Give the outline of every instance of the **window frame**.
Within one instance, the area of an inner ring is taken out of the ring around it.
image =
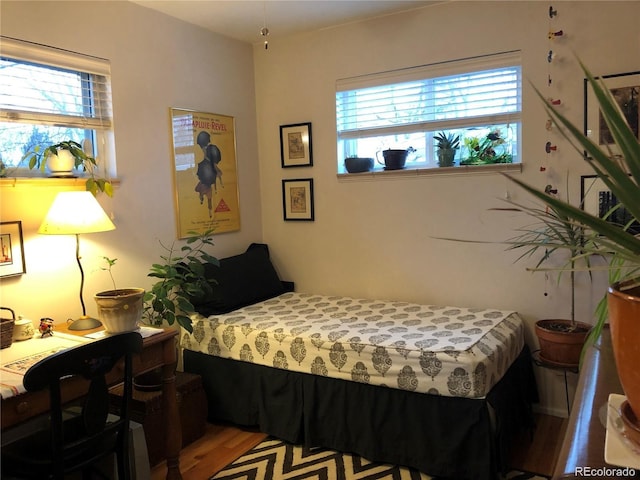
[[[498,171],[522,171],[522,77],[522,58],[519,50],[425,65],[340,79],[336,80],[336,133],[337,173],[338,177],[356,177],[449,174],[468,173],[492,173]],[[338,95],[342,92],[350,92],[371,87],[396,85],[411,82],[483,72],[510,67],[516,68],[517,84],[516,111],[474,116],[462,116],[446,119],[426,119],[394,126],[375,126],[339,131],[339,118]],[[515,139],[513,153],[513,163],[473,165],[458,165],[450,167],[433,166],[435,148],[433,137],[437,132],[458,129],[469,129],[475,127],[488,128],[492,125],[500,125],[515,129]],[[368,172],[355,174],[346,172],[344,161],[350,150],[342,142],[372,137],[379,138],[392,135],[416,133],[424,137],[424,148],[431,151],[422,162],[415,162],[400,170],[385,170],[378,166]]]
[[[90,104],[95,107],[95,115],[73,115],[28,109],[0,107],[0,121],[4,123],[18,123],[37,126],[59,126],[91,132],[93,153],[87,152],[96,158],[98,165],[95,173],[106,178],[116,177],[115,148],[113,125],[110,62],[105,59],[4,36],[1,36],[0,49],[0,56],[19,62],[45,68],[49,67],[61,71],[68,71],[80,74],[82,85],[92,84],[88,94],[92,98]],[[7,166],[8,176],[12,178],[29,178],[46,176],[40,169],[30,169],[23,163],[18,166]],[[75,170],[76,175],[83,178],[88,176],[85,172]],[[68,138],[59,138],[53,142],[68,140]]]

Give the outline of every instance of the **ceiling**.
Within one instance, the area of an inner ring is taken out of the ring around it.
[[[297,34],[306,31],[312,31],[423,7],[444,1],[401,0],[223,0],[130,0],[135,3],[234,39],[250,43],[262,42],[266,39],[259,33],[264,25],[269,29],[269,40]]]

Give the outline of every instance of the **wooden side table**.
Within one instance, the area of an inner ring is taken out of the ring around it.
[[[609,394],[614,393],[623,394],[619,381],[612,350],[610,331],[607,325],[597,342],[586,352],[578,382],[572,410],[556,467],[554,471],[553,480],[586,478],[584,474],[580,475],[580,469],[587,467],[593,470],[610,468],[614,467],[606,463],[604,457],[606,430],[606,412]],[[621,477],[598,476],[599,479],[612,479]]]

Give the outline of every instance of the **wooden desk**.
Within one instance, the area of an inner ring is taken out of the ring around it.
[[[133,369],[135,374],[143,373],[158,367],[162,367],[163,411],[166,415],[167,429],[167,435],[165,440],[167,464],[167,480],[180,480],[179,456],[182,442],[180,420],[176,396],[175,371],[177,362],[176,330],[166,328],[163,332],[143,339],[143,351],[134,357]],[[20,394],[1,401],[1,426],[3,430],[48,411],[49,407],[48,392],[43,391]],[[63,401],[68,402],[83,396],[86,392],[88,384],[84,379],[73,377],[63,381]],[[109,381],[114,384],[120,379],[122,370],[116,372],[120,367],[116,367]],[[60,325],[56,325],[57,330],[86,336],[88,332],[70,332]]]
[[[585,478],[576,468],[588,467],[593,470],[614,467],[605,462],[604,454],[606,431],[606,407],[610,393],[623,393],[618,377],[612,350],[610,331],[607,325],[603,330],[601,338],[586,353],[577,386],[572,411],[552,480]],[[619,478],[621,477],[598,476],[599,479]]]

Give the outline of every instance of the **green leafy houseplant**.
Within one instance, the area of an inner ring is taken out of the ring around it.
[[[607,317],[610,323],[611,341],[618,377],[626,398],[620,409],[626,435],[638,431],[640,414],[640,372],[637,367],[640,362],[640,327],[637,322],[640,315],[640,279],[637,275],[640,268],[640,239],[628,229],[640,219],[640,143],[612,95],[603,83],[596,80],[581,62],[581,65],[597,99],[602,116],[621,155],[611,155],[610,151],[601,148],[546,102],[545,107],[566,138],[580,151],[584,149],[586,161],[619,202],[618,208],[624,208],[631,218],[625,225],[616,225],[559,200],[544,195],[539,190],[514,178],[509,178],[527,191],[561,212],[573,221],[583,225],[592,231],[591,238],[598,237],[595,248],[589,247],[586,253],[601,253],[609,258],[610,277],[620,280],[611,284],[601,305],[600,312],[587,344],[599,337]],[[635,434],[635,442],[640,441]]]
[[[98,191],[105,192],[109,197],[113,196],[113,185],[109,180],[95,176],[95,170],[97,167],[96,159],[86,154],[79,143],[71,140],[67,140],[42,148],[42,146],[38,145],[24,155],[22,160],[28,160],[28,166],[30,169],[37,168],[45,170],[47,158],[52,155],[58,155],[59,150],[66,150],[72,155],[74,162],[74,168],[80,168],[89,175],[86,181],[86,190],[91,191],[95,196]]]
[[[516,250],[524,252],[515,260],[518,261],[530,258],[542,253],[534,267],[526,268],[531,271],[559,271],[558,282],[567,269],[570,279],[571,290],[570,313],[570,329],[576,329],[575,312],[575,277],[577,270],[584,271],[591,277],[591,255],[583,255],[584,243],[584,229],[562,212],[552,207],[540,208],[524,206],[511,201],[507,201],[513,206],[508,208],[493,208],[496,210],[523,213],[533,218],[534,222],[518,229],[518,234],[504,242],[508,246],[507,250]],[[569,255],[561,267],[546,267],[545,264],[560,250],[569,250]]]
[[[156,263],[151,266],[151,270],[148,276],[159,279],[144,296],[144,317],[150,324],[158,326],[166,322],[170,325],[177,323],[191,333],[193,329],[190,315],[196,310],[190,300],[195,297],[205,297],[211,295],[216,282],[206,277],[204,262],[219,265],[218,259],[204,251],[205,247],[213,245],[212,236],[213,231],[209,230],[201,234],[190,232],[185,244],[176,252],[175,242],[170,246],[161,245],[167,254],[161,255],[164,263]]]
[[[581,61],[580,63],[588,82],[593,90],[602,114],[621,153],[621,157],[611,155],[611,152],[595,143],[552,106],[537,89],[537,94],[543,100],[546,110],[563,135],[582,156],[586,152],[585,161],[633,218],[632,222],[640,220],[640,144],[620,110],[614,98],[605,85],[595,79]],[[610,278],[617,280],[627,279],[637,274],[640,267],[640,239],[627,230],[629,225],[623,226],[615,225],[565,201],[554,197],[514,177],[504,174],[510,180],[559,213],[573,224],[587,228],[586,241],[581,251],[571,257],[577,260],[587,255],[599,254],[609,259]],[[590,334],[589,341],[595,340],[600,334],[607,317],[606,312],[606,304],[603,300],[600,305],[597,322]],[[572,245],[568,242],[559,242],[556,247],[572,250]]]
[[[580,63],[599,103],[602,114],[623,156],[613,156],[608,150],[596,144],[554,108],[540,92],[536,90],[548,113],[563,135],[611,191],[621,204],[616,208],[625,207],[632,217],[626,226],[616,225],[607,220],[610,212],[603,218],[590,214],[581,208],[551,194],[548,188],[541,190],[507,174],[503,175],[540,200],[545,208],[529,207],[509,201],[510,207],[496,210],[518,211],[534,218],[534,223],[519,230],[517,235],[501,243],[507,244],[509,249],[519,249],[524,252],[517,260],[529,257],[542,250],[543,254],[536,265],[529,270],[538,271],[547,270],[543,265],[555,251],[567,250],[569,258],[562,267],[548,269],[560,273],[569,272],[573,286],[574,276],[577,272],[586,271],[591,277],[591,272],[602,267],[592,265],[591,256],[597,255],[608,260],[609,284],[632,278],[640,272],[640,239],[627,230],[629,226],[640,219],[640,145],[610,92],[592,76],[584,65]],[[607,319],[607,296],[603,295],[596,310],[597,322],[588,334],[587,346],[598,338]],[[572,287],[571,318],[574,319],[575,291]],[[446,238],[450,240],[479,243],[474,241]]]
[[[501,147],[507,143],[502,134],[499,129],[495,129],[483,137],[465,137],[463,141],[469,155],[459,163],[462,165],[480,165],[491,164],[512,163],[513,159],[512,155],[506,151]]]

